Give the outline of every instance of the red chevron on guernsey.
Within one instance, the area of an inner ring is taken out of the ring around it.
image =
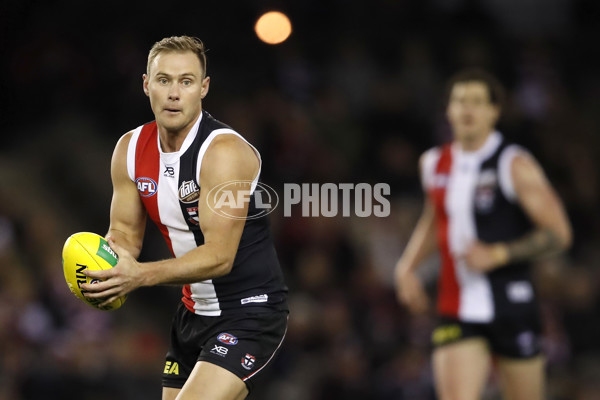
[[[443,316],[457,317],[459,309],[460,290],[456,275],[454,260],[451,254],[449,246],[448,235],[449,221],[446,209],[446,199],[447,187],[444,183],[433,187],[430,193],[436,210],[436,214],[438,230],[438,241],[442,263],[441,274],[438,285],[439,289],[439,295],[437,303],[438,312]],[[446,145],[443,148],[435,170],[436,178],[449,177],[452,162],[452,156],[451,145]],[[447,179],[439,179],[440,182],[447,182]]]
[[[172,244],[167,227],[161,221],[158,205],[158,199],[155,195],[158,188],[160,157],[159,151],[157,146],[158,136],[157,123],[153,122],[143,126],[138,139],[136,147],[135,162],[135,181],[138,186],[138,190],[145,207],[151,219],[155,222],[166,241],[171,253],[174,255]],[[143,191],[139,189],[141,184],[143,188]],[[151,193],[151,188],[153,184],[153,193]]]

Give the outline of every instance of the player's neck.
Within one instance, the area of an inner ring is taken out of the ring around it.
[[[176,152],[180,150],[183,143],[185,139],[191,128],[191,127],[185,129],[176,131],[172,131],[164,129],[159,129],[159,134],[161,149],[164,153]]]
[[[458,139],[461,149],[466,152],[474,152],[482,148],[491,134],[492,130],[483,133],[475,135],[465,135]]]

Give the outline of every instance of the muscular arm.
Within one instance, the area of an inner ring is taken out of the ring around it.
[[[511,168],[515,189],[519,203],[536,227],[534,231],[520,239],[510,242],[506,244],[507,256],[507,262],[520,261],[565,250],[570,246],[572,238],[571,227],[561,202],[559,198],[547,180],[541,168],[534,159],[523,155],[517,155],[513,161]]]
[[[199,221],[205,240],[204,244],[176,259],[149,263],[145,265],[145,285],[168,284],[183,284],[196,282],[221,276],[228,274],[231,270],[245,223],[248,209],[248,202],[243,202],[243,207],[235,208],[227,202],[218,202],[220,196],[208,196],[212,189],[223,183],[233,181],[252,181],[258,173],[259,163],[256,154],[245,142],[233,135],[221,135],[214,139],[205,155],[201,169],[200,180],[201,191],[198,206]],[[231,185],[226,188],[232,191],[232,198],[238,199],[238,191],[250,189],[249,185]]]
[[[562,204],[559,198],[547,180],[539,164],[532,158],[523,154],[514,157],[511,167],[511,173],[518,202],[534,225],[534,230],[522,237],[506,243],[485,244],[480,242],[475,243],[469,250],[466,255],[467,264],[476,270],[485,271],[516,262],[528,260],[541,256],[550,255],[565,250],[570,246],[572,238],[571,227]]]
[[[396,265],[396,274],[401,274],[406,271],[410,272],[414,272],[423,261],[437,249],[435,225],[435,215],[433,205],[430,199],[426,199],[422,213],[402,255]]]
[[[214,278],[228,274],[231,270],[245,223],[249,203],[244,201],[242,207],[236,208],[234,203],[217,204],[219,197],[208,196],[212,189],[226,182],[233,181],[252,181],[258,173],[260,163],[255,153],[244,141],[233,135],[221,135],[214,139],[204,156],[199,180],[201,189],[198,205],[198,214],[205,243],[182,256],[172,259],[146,263],[138,263],[128,249],[122,246],[116,241],[108,241],[119,256],[119,263],[114,268],[107,270],[85,272],[90,276],[104,281],[93,285],[85,285],[89,297],[108,299],[102,304],[107,304],[141,286],[149,286],[161,284],[188,284]],[[231,190],[233,198],[237,199],[239,190],[249,190],[249,186],[234,186],[226,187]],[[115,232],[118,238],[125,226],[111,226],[111,233]],[[221,213],[212,211],[220,207]],[[225,217],[223,213],[233,217]]]
[[[395,275],[397,295],[400,302],[404,304],[413,312],[425,312],[428,306],[428,300],[422,284],[416,273],[417,269],[427,257],[431,255],[437,248],[435,222],[435,213],[434,206],[430,198],[426,198],[422,213],[402,255],[398,261],[395,268]],[[423,168],[423,157],[421,160],[421,168]]]
[[[138,193],[135,183],[129,178],[127,170],[127,150],[133,132],[129,132],[122,137],[116,145],[111,164],[111,176],[113,184],[113,194],[110,213],[110,225],[107,233],[106,238],[115,242],[130,253],[135,258],[139,257],[145,232],[146,212],[140,199]]]

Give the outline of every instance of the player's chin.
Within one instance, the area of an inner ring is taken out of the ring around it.
[[[161,126],[170,131],[178,131],[184,128],[186,124],[185,117],[181,111],[176,113],[164,113],[160,115],[160,118],[157,118],[157,123]]]

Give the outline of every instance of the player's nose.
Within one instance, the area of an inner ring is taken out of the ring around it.
[[[170,85],[168,95],[169,100],[179,100],[180,95],[179,90],[179,88],[177,84],[172,84],[174,85]]]

